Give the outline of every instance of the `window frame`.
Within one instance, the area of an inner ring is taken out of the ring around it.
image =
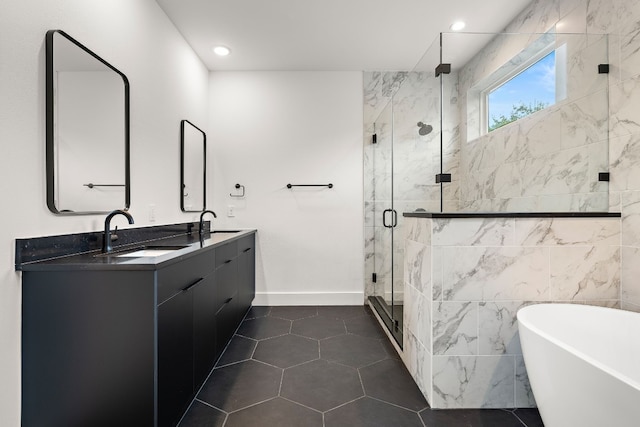
[[[559,94],[558,85],[559,81],[566,89],[566,79],[559,78],[559,67],[560,60],[567,57],[562,51],[566,44],[556,47],[555,42],[547,44],[544,48],[538,50],[523,62],[508,73],[486,86],[479,92],[480,102],[480,135],[486,135],[490,133],[489,124],[491,117],[489,117],[489,97],[490,93],[507,83],[554,52],[555,52],[555,98],[554,103],[546,107],[546,109],[555,105],[560,101],[558,94]],[[519,119],[508,124],[517,122]],[[560,67],[562,69],[567,67]]]

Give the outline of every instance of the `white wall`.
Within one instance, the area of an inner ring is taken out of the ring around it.
[[[364,299],[363,280],[362,109],[362,72],[211,72],[210,77],[210,115],[208,123],[208,150],[213,151],[211,166],[213,170],[214,200],[207,205],[219,215],[214,227],[258,228],[256,304],[362,304]],[[334,188],[287,189],[287,183],[298,184],[334,183]],[[247,187],[245,199],[234,199],[229,196],[237,182]],[[227,205],[235,205],[235,218],[227,217]]]
[[[131,212],[138,226],[149,224],[148,204],[156,204],[156,224],[186,221],[196,218],[196,214],[182,214],[179,209],[179,187],[180,119],[189,119],[206,130],[208,71],[153,0],[121,0],[99,1],[76,0],[36,1],[2,0],[0,18],[0,137],[0,192],[2,200],[0,240],[0,425],[9,427],[20,426],[20,275],[14,271],[15,238],[101,230],[104,216],[59,217],[52,214],[46,208],[45,193],[44,92],[44,40],[47,29],[63,29],[126,74],[131,84],[131,146],[132,196]],[[120,228],[127,221],[115,219]]]

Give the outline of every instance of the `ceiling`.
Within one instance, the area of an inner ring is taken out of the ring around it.
[[[465,32],[500,32],[532,0],[448,0],[444,1],[422,0],[156,0],[204,63],[211,70],[314,70],[318,71],[367,70],[411,70],[440,33],[450,31],[449,26],[456,20],[467,21]],[[228,57],[218,57],[211,51],[214,45],[224,45],[232,49]]]

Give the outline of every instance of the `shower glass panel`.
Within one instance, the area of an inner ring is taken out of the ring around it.
[[[443,210],[451,212],[589,212],[609,210],[609,185],[608,181],[609,159],[608,139],[609,127],[608,36],[599,34],[572,34],[550,32],[534,34],[501,33],[497,34],[465,33],[441,33],[441,62],[452,66],[450,73],[442,75],[443,96],[443,142],[444,172],[452,174],[452,182],[443,184]],[[457,108],[447,108],[447,100],[457,98]]]

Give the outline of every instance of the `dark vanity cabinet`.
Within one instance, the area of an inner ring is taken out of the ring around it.
[[[213,274],[215,263],[215,251],[209,251],[182,262],[157,271],[158,305],[157,309],[158,363],[158,426],[175,425],[190,402],[196,387],[200,385],[208,373],[216,358],[215,309],[216,282]]]
[[[138,268],[133,261],[103,268],[99,266],[68,268],[58,266],[49,270],[40,266],[35,272],[25,267],[23,274],[22,426],[174,426],[179,421],[249,308],[255,294],[254,233],[211,247],[200,249],[171,262],[158,263],[156,267]]]

